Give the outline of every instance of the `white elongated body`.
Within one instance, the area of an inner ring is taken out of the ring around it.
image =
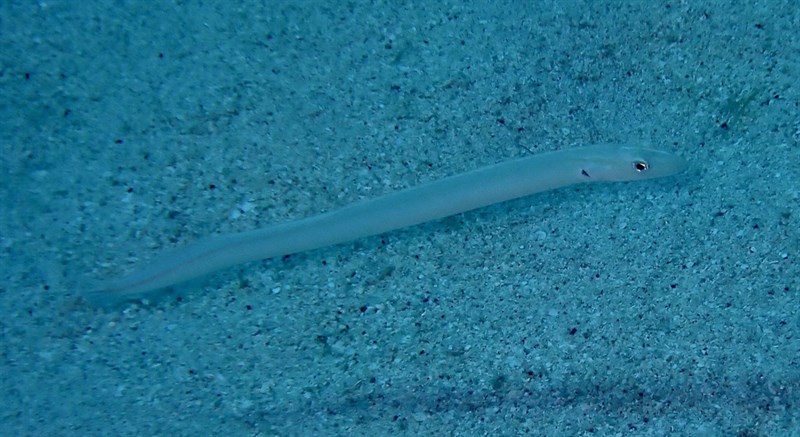
[[[152,291],[160,289],[244,262],[311,250],[434,220],[507,200],[580,183],[642,180],[668,176],[681,172],[687,165],[683,159],[671,153],[626,145],[608,144],[575,148],[540,154],[503,162],[354,204],[312,217],[250,231],[210,237],[177,249],[155,259],[132,273],[109,282],[89,293],[101,299],[126,300],[139,298]]]

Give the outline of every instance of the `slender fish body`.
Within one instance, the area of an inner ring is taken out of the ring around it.
[[[354,204],[312,217],[245,232],[213,236],[174,250],[153,260],[141,268],[91,291],[90,295],[103,300],[129,300],[143,297],[148,293],[208,274],[240,263],[311,250],[430,221],[512,199],[580,183],[642,180],[669,176],[683,171],[687,164],[682,158],[667,152],[626,145],[605,144],[555,151],[503,162]]]

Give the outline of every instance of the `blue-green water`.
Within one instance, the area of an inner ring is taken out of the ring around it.
[[[793,2],[580,2],[128,2],[104,1],[5,2],[0,7],[0,203],[0,377],[0,427],[5,435],[276,435],[710,435],[774,436],[800,434],[800,349],[798,201],[800,190],[799,12]],[[315,251],[239,266],[178,288],[160,300],[104,309],[80,297],[95,283],[115,277],[167,250],[212,234],[247,230],[307,216],[510,158],[606,141],[641,143],[683,155],[692,167],[677,177],[632,183],[577,186],[500,204],[436,222]]]

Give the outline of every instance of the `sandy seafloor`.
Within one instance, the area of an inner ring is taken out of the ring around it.
[[[0,128],[1,142],[0,428],[8,436],[96,436],[571,435],[800,436],[800,225],[800,37],[800,11],[795,2],[571,1],[468,2],[78,1],[4,1],[0,6]],[[148,302],[111,308],[91,305],[80,297],[93,283],[118,276],[163,251],[211,234],[247,230],[309,215],[506,159],[598,142],[640,142],[678,153],[692,163],[681,176],[644,182],[578,186],[537,195],[428,224],[302,254],[238,266]]]

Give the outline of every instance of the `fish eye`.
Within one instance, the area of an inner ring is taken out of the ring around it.
[[[641,160],[637,160],[633,162],[633,168],[638,172],[644,172],[648,170],[649,168],[649,164],[645,161]]]

